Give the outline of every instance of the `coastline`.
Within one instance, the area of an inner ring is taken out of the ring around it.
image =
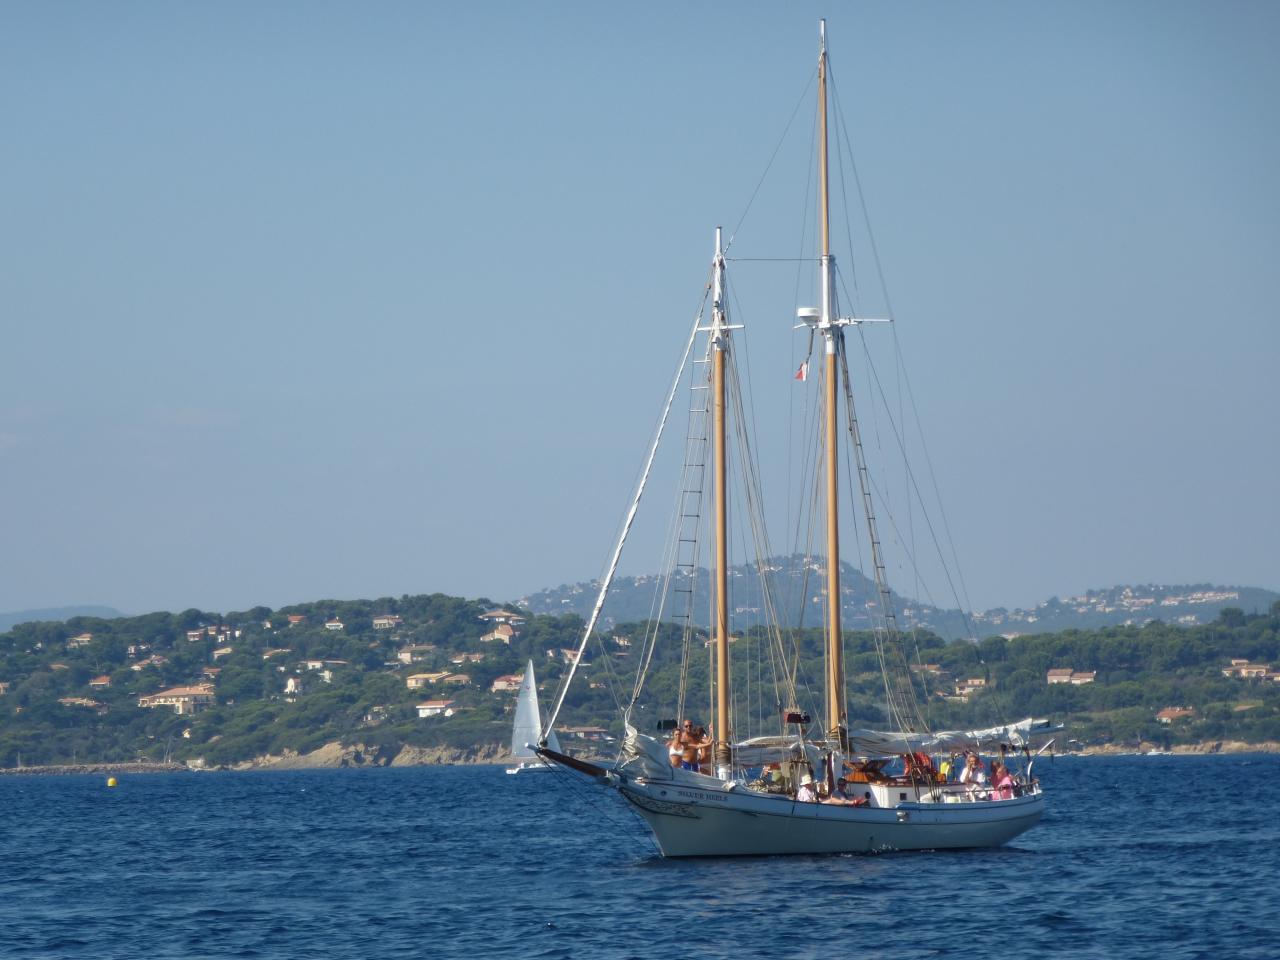
[[[1076,751],[1055,751],[1060,756],[1103,756],[1146,755],[1153,752],[1172,755],[1204,755],[1262,753],[1280,753],[1280,743],[1273,741],[1254,743],[1224,740],[1190,744],[1175,745],[1165,748],[1158,744],[1145,741],[1136,746],[1116,745],[1112,744],[1092,746]]]
[[[102,762],[103,763],[62,764],[0,768],[0,775],[66,775],[89,774],[149,774],[182,772],[190,769],[186,764],[175,762],[166,763],[128,762],[116,763]]]
[[[332,742],[306,754],[289,752],[279,755],[266,755],[229,765],[204,766],[175,762],[148,762],[63,764],[0,768],[0,775],[153,774],[177,772],[303,770],[472,765],[500,765],[515,762],[507,746],[495,744],[472,748],[435,747],[431,748],[405,746],[393,751],[378,747]],[[1076,751],[1054,751],[1057,756],[1086,757],[1143,756],[1154,751],[1161,755],[1203,756],[1260,753],[1280,753],[1280,742],[1247,743],[1240,741],[1214,741],[1172,746],[1166,750],[1153,743],[1143,743],[1137,746],[1099,745]]]

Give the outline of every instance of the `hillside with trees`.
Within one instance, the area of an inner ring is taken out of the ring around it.
[[[113,619],[85,618],[20,624],[0,636],[0,767],[74,762],[177,761],[214,767],[287,751],[308,752],[332,741],[361,745],[389,756],[405,746],[471,749],[508,741],[515,696],[510,680],[534,660],[545,706],[562,676],[584,625],[576,614],[553,616],[436,594],[353,601],[328,601],[223,614],[194,610]],[[949,642],[923,630],[905,637],[919,694],[932,728],[972,727],[1035,714],[1069,724],[1066,737],[1084,744],[1173,744],[1235,740],[1257,743],[1280,741],[1280,602],[1263,615],[1226,607],[1209,625],[1181,626],[1163,623]],[[593,638],[560,723],[620,733],[617,705],[630,689],[644,628],[621,624]],[[680,630],[665,624],[637,721],[651,733],[675,715],[682,682],[688,714],[708,716],[708,657],[701,634],[688,639],[690,667],[682,669]],[[735,640],[732,661],[744,735],[777,731],[780,708],[752,649],[765,647],[764,633],[753,628]],[[850,632],[846,659],[853,725],[883,723],[878,658],[871,633]],[[819,630],[793,633],[802,691],[820,689]],[[434,714],[424,705],[448,703]]]

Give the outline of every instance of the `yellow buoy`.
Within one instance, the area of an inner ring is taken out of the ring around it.
[[[107,787],[112,788],[116,787],[119,783],[115,777],[109,777],[106,782]]]

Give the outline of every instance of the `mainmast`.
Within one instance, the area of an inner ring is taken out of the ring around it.
[[[819,194],[821,311],[818,326],[824,339],[825,443],[827,512],[827,597],[826,664],[827,732],[829,737],[842,742],[847,727],[846,720],[842,650],[838,492],[838,357],[842,344],[842,327],[834,316],[828,192],[827,55],[825,40],[825,19],[820,24],[820,54],[818,71],[819,157]]]
[[[717,226],[715,234],[715,255],[713,267],[713,302],[711,327],[713,396],[713,470],[715,537],[714,579],[715,590],[716,710],[714,755],[717,775],[726,780],[731,774],[728,598],[727,593],[727,504],[726,489],[725,364],[729,330],[724,303],[724,282],[725,262],[723,253],[721,228]]]

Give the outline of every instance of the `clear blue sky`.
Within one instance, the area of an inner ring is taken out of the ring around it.
[[[706,271],[714,225],[736,223],[813,69],[817,17],[828,16],[835,68],[916,394],[974,606],[1016,605],[1118,582],[1218,582],[1280,588],[1278,308],[1280,301],[1280,4],[1151,2],[774,4],[6,3],[0,10],[0,610],[95,602],[134,612],[438,591],[497,599],[598,574]],[[763,256],[769,207],[748,223]]]

